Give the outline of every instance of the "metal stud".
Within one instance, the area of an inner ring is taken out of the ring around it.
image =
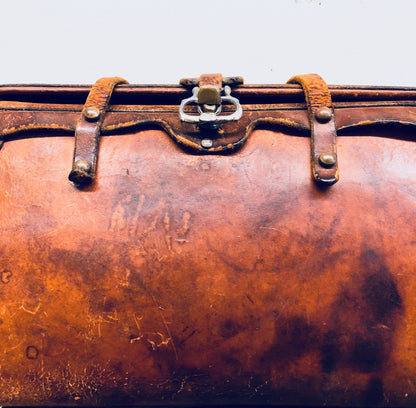
[[[87,161],[83,160],[77,160],[74,164],[74,170],[84,173],[88,173],[90,171],[91,167],[91,166]]]
[[[87,161],[79,159],[73,163],[72,171],[69,175],[69,180],[77,185],[81,186],[82,185],[86,185],[90,184],[93,180],[93,176],[91,173],[91,165]]]
[[[88,107],[84,109],[84,117],[89,121],[93,122],[98,120],[100,116],[100,112],[98,108],[94,107]]]
[[[319,157],[319,162],[322,166],[326,168],[330,168],[334,166],[335,165],[337,160],[336,155],[335,153],[331,152],[323,152],[325,153],[321,153]]]
[[[315,113],[315,118],[321,123],[326,123],[330,121],[332,117],[332,112],[330,108],[326,107],[320,107]]]
[[[205,148],[211,148],[213,145],[213,141],[210,139],[202,139],[201,142],[201,146]]]

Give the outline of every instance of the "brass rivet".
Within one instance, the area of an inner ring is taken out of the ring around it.
[[[211,148],[213,145],[213,141],[210,139],[205,139],[201,140],[201,146],[205,148]]]
[[[332,112],[330,108],[326,107],[320,107],[315,113],[315,118],[321,123],[326,123],[330,121],[332,117]]]
[[[336,164],[337,158],[336,159],[336,154],[332,152],[325,152],[319,155],[319,162],[322,166],[326,168],[330,168],[334,166]]]
[[[91,166],[87,161],[83,160],[77,160],[74,164],[74,169],[77,171],[84,172],[82,173],[87,173],[90,171],[91,167]]]
[[[100,112],[98,108],[94,107],[86,107],[84,111],[84,117],[89,121],[96,121],[98,120],[100,116]]]
[[[221,105],[221,91],[218,86],[211,85],[207,85],[205,86],[201,86],[198,91],[197,97],[199,106],[200,105],[205,105],[203,104],[214,105]]]

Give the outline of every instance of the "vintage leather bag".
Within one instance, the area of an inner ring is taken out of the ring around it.
[[[0,405],[142,406],[147,405],[280,405],[415,406],[416,394],[416,89],[329,86],[316,74],[293,77],[287,85],[243,85],[240,77],[224,78],[220,75],[205,75],[170,86],[129,85],[121,78],[102,78],[93,86],[0,86],[0,211]]]

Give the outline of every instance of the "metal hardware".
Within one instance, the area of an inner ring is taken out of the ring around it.
[[[71,173],[69,175],[69,180],[77,185],[89,184],[92,180],[91,170],[91,166],[87,161],[79,159],[74,162],[73,165]]]
[[[213,145],[213,141],[210,139],[202,139],[201,142],[201,146],[205,148],[211,148]]]
[[[319,155],[319,161],[322,166],[326,168],[330,168],[332,167],[336,164],[337,158],[336,159],[336,154],[332,152],[325,152]]]
[[[326,123],[330,121],[332,117],[332,110],[327,107],[320,107],[315,113],[315,117],[319,123]]]
[[[198,104],[201,105],[220,105],[221,103],[221,91],[219,87],[218,86],[210,85],[206,85],[204,86],[200,86],[198,92],[197,96],[198,98]]]
[[[192,91],[192,97],[182,100],[179,111],[181,121],[183,122],[196,124],[199,127],[211,129],[217,129],[219,125],[231,121],[236,121],[240,119],[243,113],[242,108],[238,99],[231,96],[231,88],[228,86],[224,86],[224,96],[221,96],[216,105],[215,93],[211,87],[194,87]],[[232,114],[226,115],[220,115],[222,108],[222,103],[228,102],[234,105],[235,110]],[[198,115],[194,115],[185,113],[185,107],[190,104],[197,104],[198,110]],[[213,99],[214,103],[208,102]],[[216,88],[218,93],[220,89]]]
[[[98,108],[94,107],[86,107],[84,111],[84,116],[88,121],[93,122],[98,120],[100,115],[100,111]]]
[[[74,164],[74,170],[76,170],[80,172],[83,172],[88,173],[91,169],[91,167],[89,163],[84,160],[77,160]]]

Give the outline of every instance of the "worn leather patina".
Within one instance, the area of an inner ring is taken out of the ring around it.
[[[337,182],[329,187],[317,181],[310,167],[320,159],[311,154],[311,107],[300,84],[256,86],[232,85],[232,95],[240,100],[244,114],[239,121],[226,123],[214,133],[180,121],[178,111],[181,100],[191,95],[191,87],[199,84],[188,79],[187,86],[144,86],[117,84],[100,123],[97,168],[91,184],[77,185],[68,180],[74,158],[74,136],[91,90],[89,86],[0,86],[0,167],[1,205],[0,232],[0,404],[9,406],[70,405],[272,405],[415,406],[416,395],[416,89],[327,86],[331,98],[323,103],[333,115],[328,122],[336,134]],[[210,148],[201,147],[201,140],[209,137],[213,144]]]

